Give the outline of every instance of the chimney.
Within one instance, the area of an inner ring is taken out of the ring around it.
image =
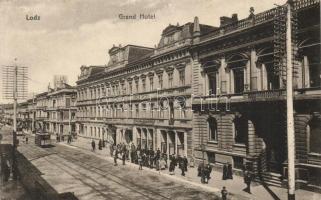
[[[193,42],[194,44],[199,42],[200,38],[199,39],[200,35],[200,29],[199,20],[197,16],[194,18],[193,29]]]
[[[232,17],[230,17],[224,16],[220,17],[220,27],[233,23],[238,21],[238,15],[234,13],[233,15],[232,13]]]
[[[199,35],[200,33],[200,31],[199,20],[197,16],[194,18],[193,34],[193,36]]]

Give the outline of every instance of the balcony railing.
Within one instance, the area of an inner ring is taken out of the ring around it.
[[[286,92],[284,89],[277,89],[279,90],[275,90],[259,91],[252,91],[246,92],[245,91],[244,96],[251,100],[255,100],[260,99],[260,100],[265,99],[277,99],[283,96],[285,96]]]
[[[208,34],[203,37],[202,40],[205,40],[214,38],[222,36],[229,33],[247,28],[268,22],[274,18],[278,12],[279,11],[276,10],[280,8],[275,8],[256,14],[253,21],[249,18],[246,18],[230,24],[223,26]],[[319,4],[321,2],[318,0],[299,0],[294,2],[294,10],[298,10],[306,8]],[[285,9],[285,7],[280,7],[281,9]]]

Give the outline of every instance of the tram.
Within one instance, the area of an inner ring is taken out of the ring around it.
[[[42,132],[43,133],[37,132],[36,131],[35,138],[35,144],[38,146],[43,147],[50,146],[51,144],[51,137],[50,133]]]

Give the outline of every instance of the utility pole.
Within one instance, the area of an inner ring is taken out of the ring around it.
[[[294,128],[293,95],[293,75],[292,52],[292,37],[291,16],[292,18],[291,12],[293,1],[289,0],[287,2],[287,15],[286,20],[287,18],[286,27],[286,68],[286,92],[287,114],[287,136],[288,170],[288,200],[295,200],[295,141]]]
[[[14,100],[13,105],[13,147],[16,148],[16,140],[17,124],[17,115],[16,117],[17,113],[17,78],[18,74],[17,69],[17,65],[15,65],[14,68],[14,75],[13,80],[14,78],[13,87],[13,102]]]
[[[13,100],[13,133],[12,137],[13,141],[12,156],[12,167],[13,179],[16,180],[17,178],[17,162],[15,157],[15,153],[17,146],[17,100],[20,99],[25,99],[27,95],[27,67],[17,66],[16,62],[17,58],[14,59],[15,62],[13,66],[4,66],[3,69],[3,94],[4,98],[8,99]]]
[[[71,135],[71,110],[69,106],[69,135]]]

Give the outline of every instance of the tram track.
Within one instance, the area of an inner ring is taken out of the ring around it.
[[[136,194],[132,194],[132,196],[136,196],[137,193],[140,197],[140,198],[153,200],[156,199],[156,200],[171,199],[171,198],[164,195],[159,192],[152,189],[148,187],[138,184],[133,181],[129,180],[103,169],[114,166],[110,165],[105,165],[105,167],[100,166],[98,167],[92,164],[87,163],[91,161],[95,162],[95,157],[90,156],[86,162],[81,162],[80,160],[68,155],[69,154],[75,154],[75,152],[68,149],[64,149],[64,154],[57,150],[53,149],[42,149],[49,153],[48,156],[52,155],[57,156],[61,159],[65,160],[91,173],[95,173],[101,177],[111,181],[116,184]],[[98,190],[89,184],[84,182],[84,180],[81,180],[78,176],[82,177],[93,182],[98,185],[99,188],[103,188],[107,191],[109,188],[90,177],[85,174],[78,171],[78,175],[71,175],[76,179],[80,181],[85,185],[91,188],[96,192],[108,200],[108,196],[99,190]],[[65,171],[72,167],[62,162],[50,161],[48,157],[44,156],[43,159],[52,164]],[[123,197],[123,195],[119,193],[119,197]],[[80,155],[78,152],[76,155]],[[86,157],[89,154],[85,154]],[[75,172],[78,169],[74,169]]]

